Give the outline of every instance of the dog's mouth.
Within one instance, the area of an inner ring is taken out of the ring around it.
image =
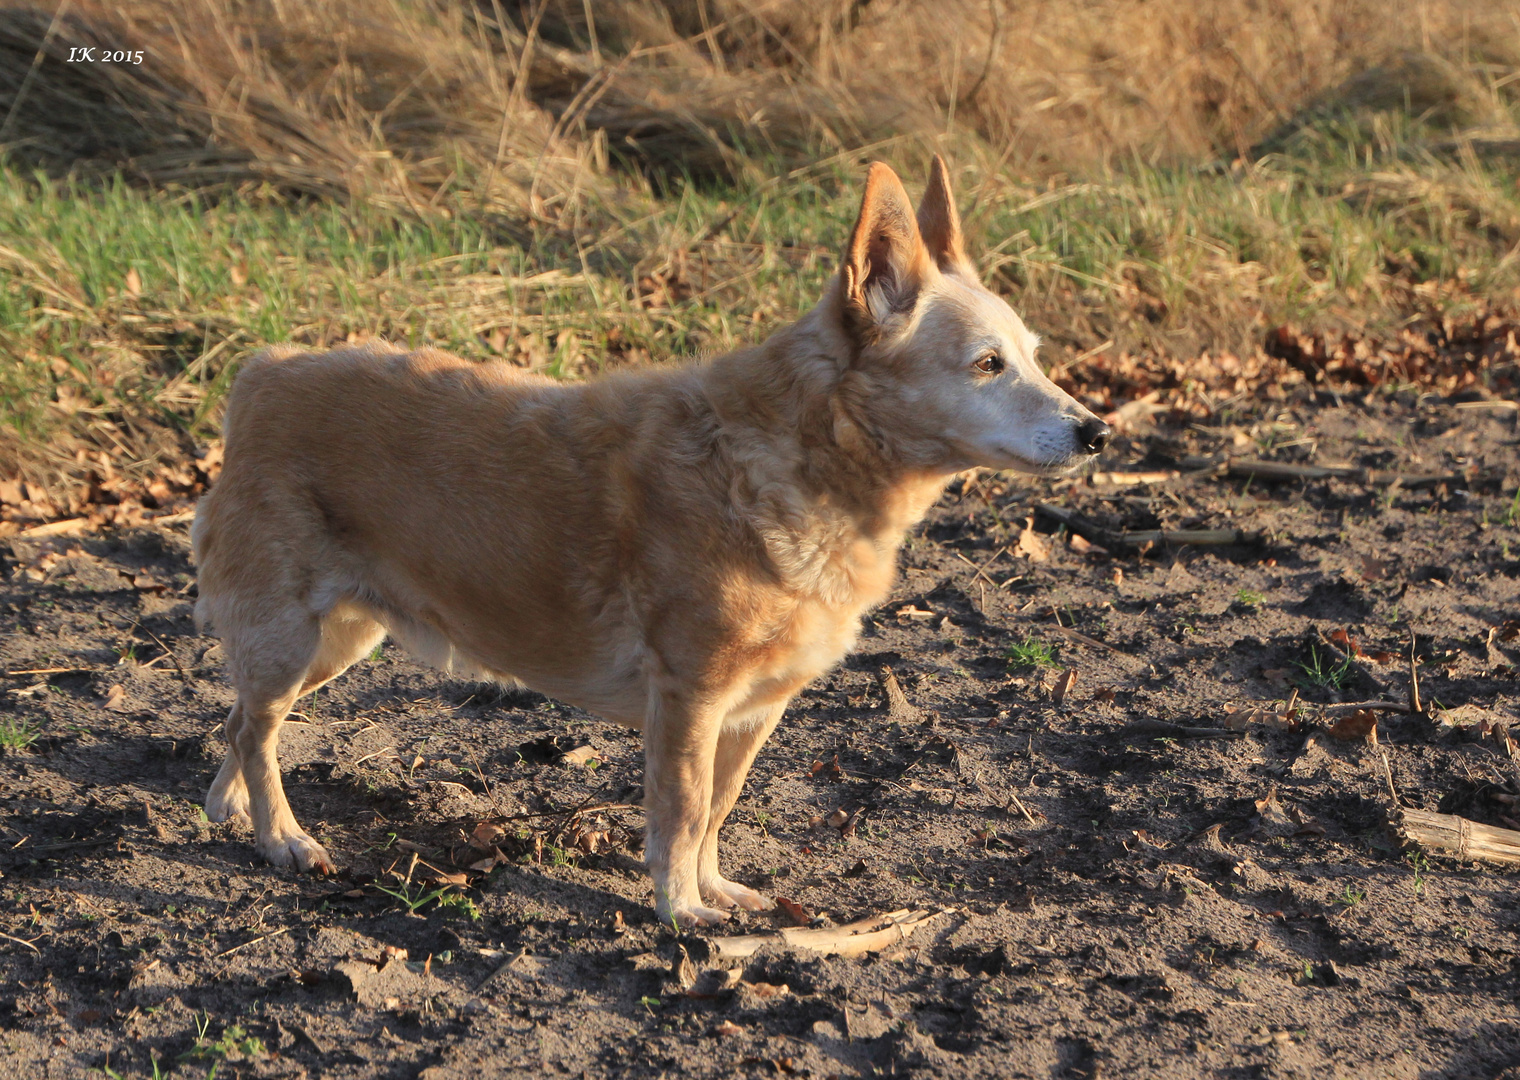
[[[1055,460],[1037,461],[1006,447],[999,447],[998,451],[1005,461],[995,467],[1037,476],[1054,477],[1069,475],[1095,462],[1099,455],[1095,453],[1077,453]]]

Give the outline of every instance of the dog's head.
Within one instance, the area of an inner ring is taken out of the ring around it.
[[[842,260],[836,310],[854,350],[842,387],[847,415],[908,465],[953,471],[975,466],[1043,473],[1058,473],[1092,459],[1109,442],[1110,428],[1046,377],[1035,359],[1038,340],[1004,301],[981,284],[966,254],[945,163],[936,155],[923,201],[915,214],[898,176],[880,162],[869,169],[861,210]]]

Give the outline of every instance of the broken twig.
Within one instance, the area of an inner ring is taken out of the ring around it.
[[[1307,480],[1337,478],[1353,480],[1372,485],[1396,484],[1405,488],[1435,487],[1443,483],[1453,484],[1465,482],[1459,474],[1409,474],[1350,466],[1315,465],[1264,461],[1252,459],[1226,459],[1222,461],[1203,457],[1187,457],[1180,464],[1187,469],[1206,469],[1211,466],[1221,474],[1233,477],[1267,480]]]
[[[1409,706],[1411,712],[1418,714],[1423,712],[1419,690],[1418,676],[1416,668],[1416,634],[1411,631],[1411,639],[1409,659],[1410,682],[1409,693]]]
[[[1484,825],[1458,816],[1402,808],[1395,813],[1392,823],[1402,841],[1454,857],[1461,861],[1479,860],[1509,865],[1520,865],[1520,831]]]
[[[740,959],[748,957],[766,945],[779,945],[830,955],[852,957],[880,951],[894,944],[906,941],[911,934],[956,909],[946,908],[937,910],[922,909],[916,910],[903,909],[867,918],[842,926],[813,929],[787,928],[771,933],[705,939],[715,959]]]
[[[1209,728],[1185,726],[1159,720],[1151,719],[1137,721],[1122,729],[1121,734],[1130,735],[1144,735],[1152,737],[1191,738],[1242,738],[1245,732],[1218,728]]]
[[[1135,547],[1146,545],[1186,545],[1223,546],[1258,543],[1261,535],[1234,529],[1205,529],[1113,531],[1100,527],[1074,511],[1064,508],[1038,503],[1035,511],[1067,526],[1070,530],[1106,548]]]

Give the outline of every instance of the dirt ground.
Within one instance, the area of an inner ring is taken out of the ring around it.
[[[952,909],[904,944],[857,960],[763,950],[735,977],[681,969],[676,935],[654,923],[639,848],[637,736],[535,695],[449,681],[389,647],[303,704],[281,747],[295,813],[347,868],[336,878],[301,877],[259,863],[246,829],[208,825],[199,806],[222,755],[219,725],[231,701],[214,639],[196,636],[185,525],[9,543],[0,590],[0,721],[39,738],[0,757],[0,1046],[11,1076],[417,1077],[526,1076],[1367,1077],[1520,1078],[1520,875],[1401,850],[1386,828],[1391,780],[1401,804],[1513,827],[1517,778],[1502,724],[1519,722],[1520,450],[1516,413],[1405,394],[1300,401],[1205,424],[1171,422],[1121,440],[1102,468],[1164,471],[1190,455],[1229,454],[1461,477],[1436,486],[1385,485],[1360,477],[1286,482],[1200,474],[1137,486],[985,476],[957,484],[904,548],[902,581],[843,668],[802,695],[760,758],[725,834],[729,876],[794,900],[809,917],[839,922],[900,907]],[[1095,550],[1033,507],[1062,506],[1110,529],[1236,528],[1260,536],[1233,546]],[[1321,705],[1408,696],[1411,632],[1428,716],[1379,712],[1378,743],[1332,738]],[[1226,727],[1231,706],[1285,701],[1296,688],[1301,708],[1289,725],[1266,715]],[[879,672],[893,670],[917,715],[889,708]],[[784,923],[780,913],[746,918],[750,932]]]

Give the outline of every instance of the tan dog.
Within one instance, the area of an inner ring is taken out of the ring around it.
[[[758,750],[800,688],[838,663],[855,642],[860,614],[887,597],[901,540],[957,472],[976,466],[1053,473],[1088,459],[1107,443],[1108,427],[1046,379],[1033,358],[1037,342],[1005,303],[982,286],[965,254],[946,169],[938,157],[916,218],[897,175],[875,163],[838,276],[815,309],[762,344],[703,363],[620,373],[570,384],[424,349],[411,353],[375,346],[312,354],[276,347],[247,362],[229,397],[224,473],[199,510],[192,535],[200,566],[198,618],[220,632],[237,698],[225,726],[230,750],[205,802],[212,821],[251,812],[259,849],[272,863],[328,871],[330,855],[297,825],[282,790],[276,755],[279,727],[296,700],[340,674],[389,634],[444,670],[521,683],[644,732],[648,856],[660,919],[695,926],[771,905],[761,894],[720,874],[717,837]]]

